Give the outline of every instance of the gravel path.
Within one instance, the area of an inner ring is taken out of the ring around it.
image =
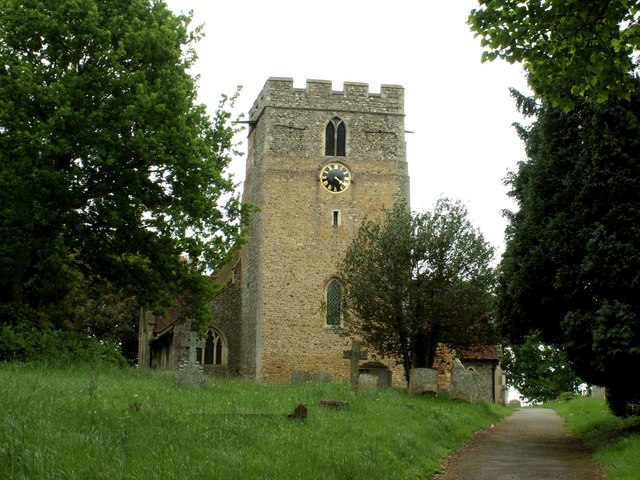
[[[529,408],[518,410],[512,415],[491,428],[479,434],[463,448],[446,460],[443,473],[433,477],[439,480],[607,480],[602,469],[592,461],[589,451],[584,446],[582,441],[571,435],[564,425],[564,421],[552,409]]]

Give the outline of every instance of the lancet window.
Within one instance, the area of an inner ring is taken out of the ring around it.
[[[346,127],[343,121],[339,117],[334,117],[327,125],[325,133],[325,156],[346,156]]]

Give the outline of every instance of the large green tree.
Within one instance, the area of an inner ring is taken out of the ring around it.
[[[213,290],[202,274],[224,262],[232,245],[238,242],[243,208],[233,193],[234,183],[224,172],[231,158],[233,132],[224,100],[211,118],[203,105],[196,104],[196,82],[187,71],[196,58],[192,46],[201,34],[189,29],[190,17],[172,13],[161,0],[0,0],[0,253],[0,321],[12,323],[24,320],[48,325],[64,323],[74,307],[74,293],[87,277],[106,282],[134,297],[143,307],[156,307],[178,299],[183,303],[186,315],[202,320],[209,315],[205,302]]]
[[[528,73],[529,83],[534,93],[545,101],[566,108],[573,107],[576,98],[584,96],[597,101],[604,101],[610,98],[629,99],[633,90],[632,79],[638,67],[638,52],[640,45],[640,6],[636,0],[604,0],[585,2],[581,0],[479,0],[480,7],[471,11],[469,22],[472,31],[481,38],[481,44],[488,49],[483,54],[483,60],[505,59],[510,62],[520,62]]]
[[[463,204],[443,198],[437,201],[433,212],[411,213],[406,205],[398,204],[386,212],[381,221],[364,220],[340,267],[341,277],[345,290],[343,297],[344,329],[350,334],[362,337],[365,343],[381,354],[393,358],[403,365],[408,381],[411,368],[433,366],[438,344],[444,344],[454,348],[468,347],[489,338],[489,317],[492,305],[493,270],[490,265],[493,255],[493,249],[472,225]]]
[[[640,90],[638,86],[630,101],[611,101],[601,104],[584,101],[569,113],[550,106],[536,107],[531,99],[518,97],[522,110],[535,117],[530,127],[518,129],[526,145],[527,159],[510,178],[511,194],[520,208],[510,215],[506,249],[500,266],[498,316],[502,330],[513,343],[522,343],[529,332],[540,331],[543,343],[563,349],[576,373],[587,382],[609,388],[611,409],[616,413],[625,413],[640,397],[640,387],[633,377],[640,368]]]
[[[573,371],[564,351],[557,347],[543,344],[539,332],[532,332],[521,344],[513,345],[505,349],[500,366],[506,373],[508,385],[513,386],[524,397],[529,401],[538,402],[544,402],[557,399],[560,395],[566,392],[577,392],[583,382]]]

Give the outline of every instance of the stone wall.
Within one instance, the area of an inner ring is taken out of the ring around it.
[[[304,89],[293,88],[292,79],[272,78],[267,81],[250,112],[247,161],[243,200],[259,206],[261,210],[253,216],[245,244],[234,261],[217,274],[216,281],[227,285],[211,303],[214,313],[213,326],[224,336],[228,350],[226,373],[279,382],[289,381],[293,371],[302,371],[341,380],[349,380],[350,364],[341,354],[350,348],[350,339],[338,335],[336,329],[326,325],[326,287],[338,275],[337,266],[364,218],[377,216],[398,199],[409,202],[409,184],[404,137],[404,94],[401,86],[383,85],[379,94],[370,92],[367,84],[347,82],[341,91],[333,91],[331,82],[310,79]],[[325,191],[320,182],[320,170],[329,162],[342,162],[352,173],[351,187],[338,195]],[[326,124],[338,116],[346,127],[346,156],[324,156]],[[185,342],[183,330],[177,326],[171,337],[172,356],[166,364],[170,368],[180,364]],[[405,384],[403,370],[389,360],[381,359],[393,372],[394,385]]]
[[[211,324],[223,337],[227,351],[226,365],[220,366],[204,365],[205,373],[220,375],[238,375],[250,373],[243,370],[250,364],[252,359],[242,355],[247,351],[241,347],[244,333],[242,328],[241,317],[241,284],[239,271],[241,267],[239,256],[229,266],[228,271],[223,272],[224,276],[218,276],[215,280],[225,285],[225,286],[211,303],[213,314],[213,320]]]
[[[349,379],[349,362],[342,358],[342,352],[350,348],[349,339],[341,337],[326,324],[325,290],[328,283],[337,273],[337,265],[365,217],[379,215],[383,207],[390,207],[398,197],[408,201],[408,181],[404,136],[403,87],[383,86],[380,94],[369,93],[367,84],[346,83],[342,92],[332,91],[330,81],[307,81],[307,89],[294,89],[291,79],[269,79],[250,113],[251,129],[244,200],[259,205],[261,211],[253,217],[248,244],[244,252],[242,313],[244,329],[249,333],[251,325],[255,325],[255,343],[251,345],[250,334],[245,335],[244,349],[254,348],[255,377],[272,381],[288,381],[293,371],[328,372],[335,379]],[[339,195],[326,192],[319,182],[320,169],[329,161],[340,161],[352,171],[351,187]],[[328,157],[324,155],[324,137],[326,124],[335,116],[343,120],[347,128],[346,157]],[[338,211],[341,221],[339,226],[332,225],[334,211]]]
[[[495,365],[485,361],[481,361],[465,360],[465,366],[474,370],[479,375],[478,386],[478,391],[477,400],[489,401],[490,402],[494,401],[495,389]]]

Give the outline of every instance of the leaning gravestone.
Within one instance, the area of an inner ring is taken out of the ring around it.
[[[461,369],[457,368],[452,371],[452,388],[450,392],[450,398],[461,399],[472,403],[477,401],[480,397],[481,381],[482,380],[480,376],[476,371],[469,369]]]
[[[437,370],[429,368],[415,368],[410,371],[409,394],[414,395],[432,393],[437,393],[437,380],[438,374]]]
[[[202,342],[199,340],[197,332],[192,331],[190,334],[190,339],[188,345],[188,360],[179,366],[176,374],[175,383],[176,386],[192,386],[201,387],[204,383],[204,373],[203,368],[197,361],[197,348],[202,348]]]

